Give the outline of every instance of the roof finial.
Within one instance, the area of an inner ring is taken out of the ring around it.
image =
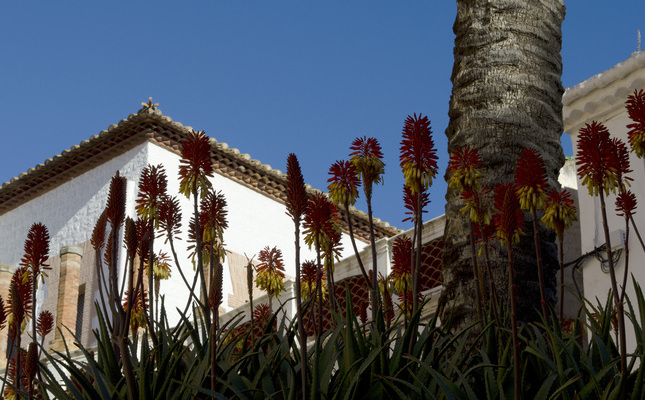
[[[144,110],[156,110],[156,107],[159,106],[159,103],[153,103],[152,101],[152,97],[149,97],[149,99],[147,103],[145,102],[140,103],[142,104]]]

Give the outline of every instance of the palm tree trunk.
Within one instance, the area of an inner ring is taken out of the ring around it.
[[[452,76],[453,88],[449,111],[450,121],[446,133],[449,140],[449,151],[468,145],[479,150],[484,162],[484,185],[512,179],[517,156],[524,147],[533,147],[543,155],[550,185],[558,188],[557,175],[564,162],[564,157],[559,140],[563,129],[562,121],[561,46],[561,28],[565,11],[563,0],[457,0],[458,12],[453,28],[455,33],[454,64]],[[446,289],[442,295],[443,304],[456,304],[453,312],[455,328],[475,321],[477,306],[470,300],[476,297],[476,281],[473,275],[468,223],[459,210],[464,205],[456,191],[449,189],[447,195],[443,279]],[[518,315],[530,319],[538,318],[534,310],[540,300],[535,254],[531,245],[532,227],[527,225],[527,234],[514,250],[517,288],[524,295],[518,301]],[[555,276],[558,266],[554,235],[540,227],[541,246],[544,260],[547,301],[555,301]],[[507,259],[499,248],[493,248],[490,257],[494,286],[505,287]]]

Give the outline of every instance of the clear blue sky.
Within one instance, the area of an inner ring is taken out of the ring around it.
[[[429,218],[443,214],[445,187],[443,175],[447,161],[445,132],[451,85],[453,31],[456,6],[455,0],[417,1],[238,1],[28,2],[1,2],[0,9],[0,182],[6,181],[137,111],[150,95],[165,114],[285,172],[286,156],[292,151],[299,157],[307,183],[326,191],[327,169],[335,160],[347,158],[349,145],[356,136],[376,136],[384,147],[387,174],[383,186],[375,188],[375,215],[401,228],[407,228],[401,198],[402,178],[398,162],[400,134],[405,117],[414,112],[429,115],[440,156],[441,171],[432,188]],[[637,48],[637,29],[645,30],[645,0],[569,0],[563,31],[563,86],[572,86],[628,58]]]

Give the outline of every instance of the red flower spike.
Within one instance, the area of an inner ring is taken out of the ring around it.
[[[181,157],[179,170],[180,184],[180,193],[184,194],[186,197],[190,197],[194,191],[200,192],[203,197],[206,193],[212,186],[208,178],[213,176],[213,168],[210,150],[210,144],[209,139],[202,130],[198,132],[192,131],[182,143]]]
[[[131,217],[126,217],[124,233],[124,246],[129,259],[132,260],[135,258],[137,252],[138,244],[138,240],[136,226],[135,222]]]
[[[50,236],[47,227],[41,223],[34,223],[29,230],[24,246],[25,254],[21,260],[20,265],[27,269],[26,273],[29,273],[36,284],[37,284],[39,276],[44,283],[44,277],[48,275],[42,270],[52,269],[45,263],[48,257]]]
[[[517,160],[515,172],[515,184],[516,192],[520,202],[521,209],[526,210],[540,210],[544,208],[544,202],[546,198],[545,190],[548,188],[546,170],[541,156],[535,148],[523,148]]]
[[[180,231],[182,216],[179,200],[173,196],[164,197],[159,206],[159,225],[162,231],[166,233],[166,241],[172,236],[176,238]]]
[[[144,263],[148,261],[150,248],[150,241],[152,240],[151,233],[151,222],[142,220],[141,218],[137,218],[135,222],[135,227],[137,238],[138,247],[137,248],[137,254],[143,259]]]
[[[215,276],[210,280],[209,295],[209,307],[213,310],[218,310],[222,303],[223,297],[223,267],[220,263],[214,266],[215,270]]]
[[[0,299],[0,330],[4,329],[6,325],[7,319],[7,310],[5,307],[4,301],[1,296]]]
[[[284,264],[281,251],[276,247],[270,248],[267,246],[262,250],[261,250],[258,256],[259,263],[256,268],[257,272],[256,279],[256,285],[262,290],[266,291],[270,297],[277,297],[284,289]]]
[[[318,192],[309,198],[307,213],[304,220],[304,226],[305,242],[310,248],[317,244],[323,249],[332,234],[338,229],[339,219],[336,206],[330,202],[324,194]]]
[[[402,220],[402,222],[408,221],[415,222],[419,211],[417,210],[418,206],[416,195],[412,194],[410,187],[404,184],[403,188],[404,196],[403,194],[404,205],[407,210],[405,214],[410,216]],[[421,214],[426,213],[425,206],[429,204],[429,194],[426,192],[421,192]]]
[[[287,185],[286,192],[287,202],[286,200],[287,214],[296,221],[300,221],[302,217],[307,211],[307,207],[308,197],[303,176],[301,170],[296,154],[290,153],[287,159]]]
[[[108,240],[106,246],[105,252],[103,254],[103,260],[104,264],[109,266],[111,263],[112,258],[113,242],[112,240]]]
[[[327,288],[324,282],[326,278],[321,268],[318,268],[316,261],[309,260],[302,263],[301,270],[301,287],[302,285],[301,293],[302,299],[306,301],[315,295],[316,287],[318,278],[320,278],[322,285],[322,289],[323,297],[327,292]]]
[[[607,194],[611,191],[615,191],[618,184],[617,175],[619,166],[609,132],[605,126],[593,120],[591,125],[587,123],[585,127],[580,129],[578,141],[577,145],[578,149],[578,154],[576,158],[576,164],[578,171],[578,175],[581,180],[583,185],[587,186],[590,195],[598,195],[600,190],[604,190]]]
[[[25,376],[28,381],[32,381],[36,375],[38,371],[38,352],[36,343],[32,341],[29,344],[27,353],[25,361]]]
[[[383,161],[383,154],[378,139],[364,137],[355,139],[350,147],[352,151],[349,155],[350,161],[355,167],[359,177],[362,180],[366,197],[371,197],[371,193],[372,185],[381,183],[385,165]]]
[[[225,197],[221,192],[214,193],[209,191],[202,200],[200,206],[200,234],[202,242],[202,254],[205,259],[205,263],[209,263],[211,254],[219,260],[224,260],[225,252],[223,245],[223,231],[228,227],[226,206],[227,204]],[[196,255],[195,249],[196,237],[194,230],[195,228],[195,220],[193,216],[190,221],[190,228],[187,242],[192,243],[187,249],[192,251],[189,256],[193,259]]]
[[[633,172],[630,168],[629,151],[625,143],[621,140],[617,138],[612,138],[611,140],[612,146],[616,160],[616,177],[619,186],[621,190],[625,188],[625,186],[630,186],[629,182],[634,180],[626,175]]]
[[[516,244],[523,233],[523,228],[524,218],[520,206],[519,201],[512,183],[497,183],[494,195],[494,203],[497,213],[493,217],[493,222],[496,228],[497,235],[503,245],[509,241]]]
[[[629,143],[632,149],[639,158],[645,157],[645,92],[642,90],[637,91],[635,90],[633,95],[628,96],[626,107],[629,117],[634,122],[627,125],[628,130],[628,137]]]
[[[616,211],[617,215],[623,217],[628,218],[635,213],[637,202],[635,194],[628,190],[625,191],[621,191],[617,196],[616,201]]]
[[[427,189],[432,185],[432,180],[435,176],[438,169],[436,151],[432,137],[429,118],[420,114],[417,118],[416,112],[413,116],[408,116],[405,121],[402,133],[403,138],[401,142],[400,153],[400,165],[403,171],[406,186],[410,187],[412,193],[414,194]]]
[[[413,245],[411,239],[406,236],[402,236],[395,239],[393,246],[393,251],[392,270],[390,274],[390,278],[393,282],[396,290],[399,293],[404,293],[406,290],[406,283],[407,285],[407,290],[411,290],[411,270],[412,258],[411,254]]]
[[[160,204],[166,196],[167,186],[167,179],[165,170],[162,165],[158,165],[152,166],[148,165],[142,170],[139,182],[139,192],[136,201],[136,209],[137,213],[142,219],[154,221],[155,228],[159,227],[158,211]]]
[[[97,251],[102,250],[105,244],[105,238],[107,222],[107,210],[104,210],[97,222],[94,228],[92,236],[90,241],[93,248]]]
[[[556,189],[552,189],[548,192],[544,214],[541,220],[548,228],[553,229],[560,238],[562,238],[565,230],[577,219],[576,212],[573,199],[571,199],[569,192],[563,189],[560,193]]]
[[[37,327],[36,329],[39,336],[43,338],[49,334],[53,330],[54,324],[54,317],[50,311],[44,310],[39,315],[37,323]]]
[[[337,161],[329,168],[329,175],[332,175],[328,180],[329,184],[328,186],[330,198],[335,205],[346,207],[344,206],[354,205],[358,196],[358,187],[360,187],[361,183],[356,169],[352,163],[347,161]]]
[[[24,326],[23,322],[31,317],[32,313],[32,276],[27,273],[26,267],[19,267],[14,273],[11,280],[9,289],[8,310],[10,311],[9,324],[15,329],[10,329],[10,335],[19,334]]]
[[[483,176],[478,169],[484,165],[477,149],[471,148],[468,146],[456,149],[451,155],[447,170],[450,175],[448,182],[450,188],[461,190],[478,190],[480,181]]]
[[[109,221],[113,229],[119,226],[123,223],[125,216],[126,188],[126,178],[119,175],[119,171],[118,170],[112,179],[110,185],[106,209],[108,223]]]
[[[227,215],[228,211],[226,210],[227,202],[222,192],[220,191],[214,193],[209,191],[201,202],[200,209],[200,224],[203,230],[203,235],[202,237],[203,243],[209,243],[212,241],[222,241],[223,236],[223,232],[228,226]]]

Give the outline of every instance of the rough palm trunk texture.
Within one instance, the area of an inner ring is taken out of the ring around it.
[[[458,12],[453,28],[455,34],[454,63],[452,78],[453,87],[449,113],[450,121],[446,133],[449,140],[449,151],[468,145],[478,149],[484,162],[485,183],[492,187],[496,182],[513,180],[516,157],[523,147],[535,147],[543,155],[550,185],[557,186],[558,171],[565,162],[559,139],[562,132],[561,35],[561,28],[566,8],[561,0],[457,0]],[[476,317],[475,286],[471,264],[467,220],[459,211],[463,204],[454,191],[449,190],[447,194],[443,281],[446,289],[441,300],[449,306],[455,305],[453,317],[458,327],[470,322]],[[518,299],[518,319],[525,320],[536,318],[535,307],[539,308],[539,289],[530,215],[526,212],[525,235],[514,251]],[[508,299],[508,272],[506,251],[494,240],[494,248],[491,252],[492,266],[499,299],[505,303]],[[553,235],[543,231],[541,249],[544,255],[547,295],[550,301],[555,301],[555,273],[558,267]]]

